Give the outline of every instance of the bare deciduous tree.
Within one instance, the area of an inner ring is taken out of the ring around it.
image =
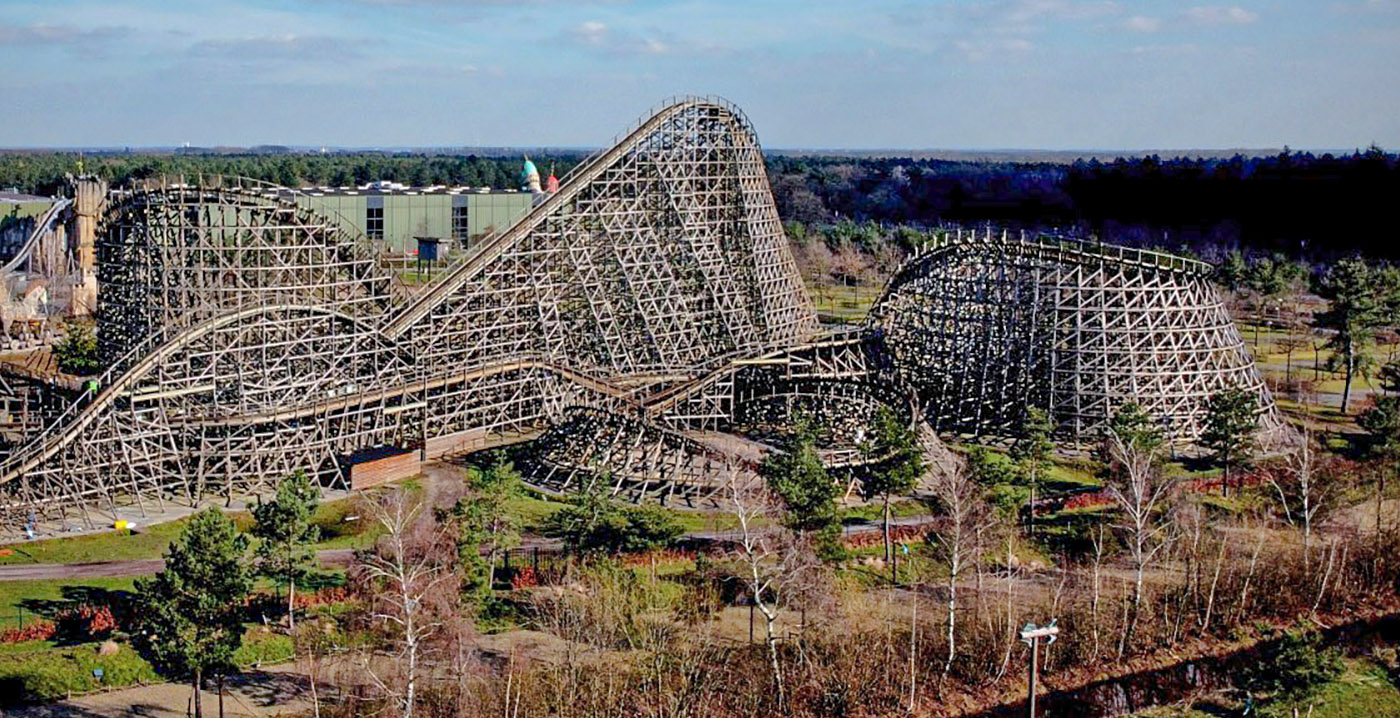
[[[1286,520],[1291,525],[1299,527],[1303,535],[1305,576],[1311,577],[1311,548],[1314,526],[1331,495],[1332,485],[1323,478],[1311,433],[1307,426],[1303,426],[1287,458],[1286,468],[1279,474],[1271,472],[1269,480],[1279,499]]]
[[[786,710],[787,697],[780,653],[777,625],[781,612],[794,598],[806,592],[814,581],[820,581],[821,565],[809,541],[783,525],[781,501],[762,485],[742,485],[739,479],[731,477],[729,484],[728,509],[739,525],[734,556],[743,566],[745,584],[754,606],[764,618],[765,635],[779,711]]]
[[[412,718],[423,664],[433,650],[432,641],[455,615],[457,605],[456,576],[452,568],[456,545],[450,524],[436,522],[424,498],[399,489],[368,498],[364,514],[383,531],[372,549],[359,552],[352,576],[370,602],[370,621],[389,635],[391,671],[382,668],[371,654],[362,657],[365,674],[378,688],[394,698],[404,718]]]
[[[993,520],[993,515],[983,496],[982,488],[962,466],[950,470],[933,472],[928,483],[940,515],[929,536],[929,541],[947,570],[947,601],[946,608],[947,654],[939,683],[940,690],[950,671],[956,655],[956,631],[957,585],[963,571],[977,559],[984,547],[982,543]]]
[[[1131,612],[1120,642],[1119,657],[1126,652],[1140,617],[1142,605],[1144,575],[1148,566],[1170,542],[1170,524],[1162,520],[1162,514],[1171,495],[1176,480],[1160,471],[1159,461],[1163,445],[1160,441],[1136,439],[1110,427],[1106,441],[1106,448],[1113,466],[1106,483],[1107,493],[1122,514],[1117,527],[1123,535],[1135,572],[1131,600]]]

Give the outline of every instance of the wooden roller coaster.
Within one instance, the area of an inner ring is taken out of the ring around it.
[[[376,259],[375,248],[333,221],[247,180],[208,177],[128,191],[107,203],[97,241],[101,374],[51,408],[0,460],[0,531],[39,519],[86,528],[117,512],[258,493],[293,471],[306,470],[330,487],[359,488],[353,467],[365,450],[411,452],[421,461],[533,440],[526,479],[546,490],[565,490],[606,475],[616,495],[692,504],[706,501],[730,481],[751,479],[770,438],[803,414],[823,425],[823,457],[835,468],[865,462],[857,448],[874,411],[887,406],[915,426],[936,471],[952,465],[934,430],[997,434],[1012,431],[1026,405],[1049,409],[1067,435],[1089,435],[1124,400],[1143,403],[1185,441],[1196,436],[1204,398],[1228,384],[1259,391],[1272,418],[1272,404],[1241,340],[1207,280],[1208,267],[1166,255],[990,234],[955,234],[911,260],[894,279],[863,328],[822,337],[775,210],[758,141],[741,111],[718,99],[685,97],[654,112],[607,149],[586,160],[517,224],[477,243],[425,290],[411,295]]]

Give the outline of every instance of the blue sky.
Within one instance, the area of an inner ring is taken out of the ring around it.
[[[302,0],[223,2],[196,0],[0,0],[0,93],[5,99],[0,146],[284,144],[359,146],[452,145],[600,145],[665,97],[686,93],[722,95],[742,106],[768,147],[1113,149],[1277,147],[1313,148],[1400,147],[1400,0],[1228,0],[1221,4],[1151,0],[739,0]]]

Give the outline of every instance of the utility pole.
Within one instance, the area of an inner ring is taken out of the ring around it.
[[[1055,623],[1057,619],[1053,619],[1044,626],[1039,627],[1028,621],[1020,631],[1020,639],[1031,647],[1031,656],[1029,667],[1028,716],[1032,718],[1036,717],[1036,698],[1038,671],[1038,650],[1041,639],[1045,639],[1046,645],[1052,644],[1057,638],[1059,630]]]

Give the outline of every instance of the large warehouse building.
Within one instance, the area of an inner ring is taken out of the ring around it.
[[[375,183],[366,188],[308,188],[300,190],[296,198],[298,203],[341,222],[352,234],[360,234],[380,242],[387,253],[411,254],[416,251],[416,239],[422,237],[437,239],[460,249],[489,234],[509,228],[531,208],[535,198],[530,192],[461,187],[408,187],[394,183]]]

